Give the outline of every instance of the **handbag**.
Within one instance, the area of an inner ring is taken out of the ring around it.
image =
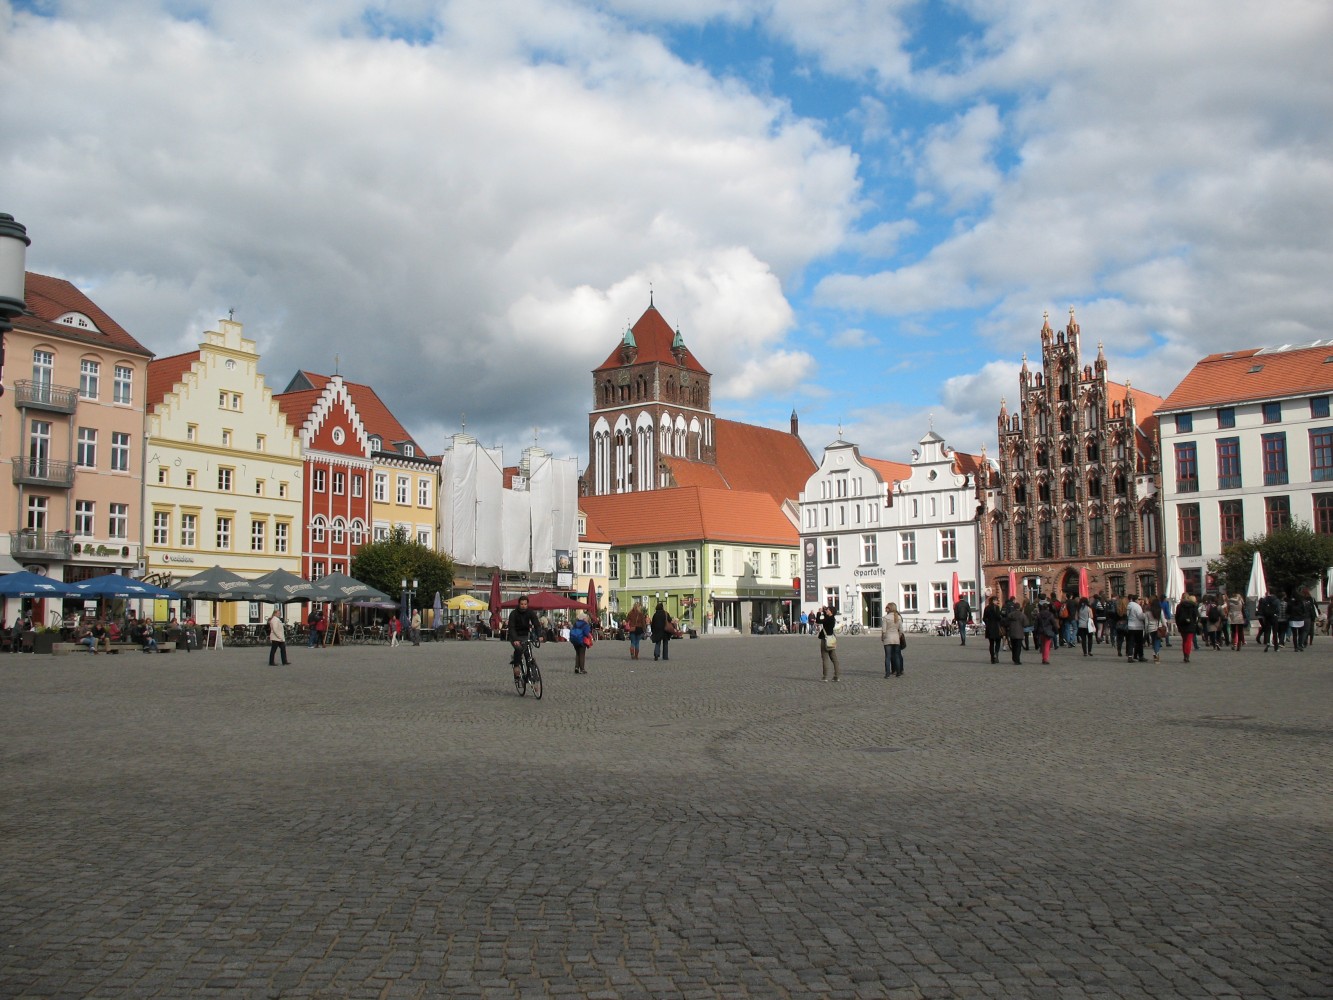
[[[593,639],[591,633],[584,635],[582,642],[585,647],[591,647],[593,644]]]
[[[831,650],[836,649],[837,643],[837,639],[835,635],[824,635],[824,643],[825,649]]]
[[[1166,638],[1167,634],[1167,629],[1165,625],[1161,625],[1156,629],[1156,634],[1158,638]]]
[[[898,644],[901,649],[905,649],[907,646],[907,637],[905,631],[900,631],[900,636]]]

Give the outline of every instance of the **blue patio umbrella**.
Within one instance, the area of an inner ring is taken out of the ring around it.
[[[175,599],[180,596],[177,592],[119,574],[109,573],[72,585],[71,594],[89,597],[136,599]]]
[[[7,597],[34,598],[60,598],[77,593],[71,586],[51,578],[27,571],[20,571],[0,576],[0,596]]]

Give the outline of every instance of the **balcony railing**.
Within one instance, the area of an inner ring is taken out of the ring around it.
[[[24,558],[42,558],[69,559],[72,551],[72,538],[67,532],[51,532],[31,530],[10,531],[11,549],[12,555],[20,561]]]
[[[79,396],[76,388],[55,385],[27,380],[19,380],[14,383],[15,405],[21,407],[40,409],[67,414],[73,414],[77,407]]]
[[[74,483],[75,465],[71,462],[25,456],[15,456],[12,460],[12,480],[15,485],[32,485],[56,488],[72,488]]]

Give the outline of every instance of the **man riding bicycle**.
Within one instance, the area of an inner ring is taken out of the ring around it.
[[[529,600],[526,595],[519,598],[517,607],[512,611],[508,619],[506,635],[514,650],[511,662],[515,679],[519,680],[524,646],[528,640],[536,641],[540,638],[541,630],[540,622],[535,611],[529,608]]]

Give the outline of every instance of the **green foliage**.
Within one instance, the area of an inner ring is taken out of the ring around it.
[[[1220,559],[1209,561],[1208,571],[1216,577],[1218,586],[1230,593],[1245,593],[1252,565],[1253,554],[1257,549],[1260,553],[1269,589],[1275,592],[1288,593],[1321,580],[1333,564],[1333,537],[1317,534],[1305,523],[1295,520],[1288,527],[1229,546]]]
[[[1221,558],[1208,562],[1207,572],[1214,578],[1216,588],[1227,593],[1245,593],[1253,563],[1253,555],[1262,539],[1255,538],[1234,543],[1225,548]]]
[[[363,545],[352,560],[350,571],[352,576],[400,600],[402,596],[401,580],[417,579],[418,587],[414,603],[416,607],[430,607],[437,590],[447,601],[453,583],[455,566],[450,558],[408,537],[404,528],[393,528],[388,540]]]

